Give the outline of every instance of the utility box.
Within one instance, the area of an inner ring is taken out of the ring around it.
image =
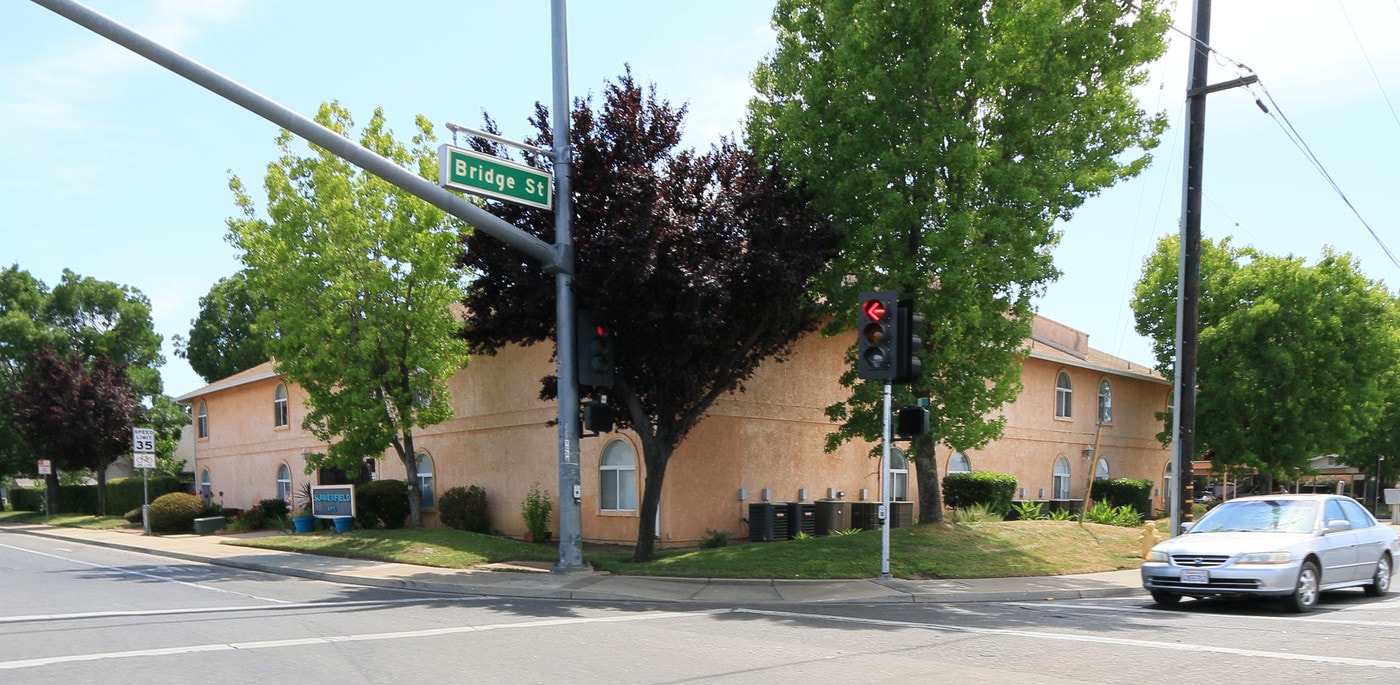
[[[755,503],[749,505],[749,540],[756,542],[763,541],[786,540],[789,536],[789,509],[786,503]]]
[[[914,524],[914,503],[911,501],[895,501],[890,503],[891,511],[890,527],[893,528],[904,526],[909,526]]]
[[[815,504],[806,502],[788,502],[787,506],[789,511],[788,516],[788,535],[790,539],[794,538],[800,533],[810,536],[816,536],[816,519]]]
[[[841,533],[853,528],[851,503],[845,501],[825,499],[815,502],[815,535],[823,536]]]
[[[218,517],[212,517],[196,518],[193,520],[194,532],[199,535],[210,535],[227,528],[227,522],[225,517],[220,516]]]
[[[882,524],[879,514],[880,502],[851,502],[851,527],[858,530],[879,530]]]

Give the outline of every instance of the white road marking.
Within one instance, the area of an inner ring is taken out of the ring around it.
[[[363,600],[332,602],[282,603],[274,606],[254,605],[219,607],[204,607],[113,611],[78,612],[60,614],[39,614],[8,616],[0,616],[0,624],[10,624],[30,622],[98,619],[111,618],[250,612],[283,611],[307,609],[320,609],[331,610],[349,607],[388,606],[403,604],[452,603],[478,602],[495,599],[488,596],[442,598],[424,597],[377,600]]]
[[[793,612],[752,609],[735,609],[735,613],[870,625],[885,627],[898,627],[972,634],[1112,645],[1183,652],[1210,653],[1325,664],[1400,670],[1400,661],[1313,655],[1236,648],[1214,645],[1159,642],[1098,636],[1002,629],[849,617]]]
[[[690,612],[655,612],[586,618],[565,618],[471,626],[463,626],[409,631],[301,638],[235,643],[216,643],[113,652],[66,655],[0,662],[0,670],[18,670],[59,664],[117,659],[158,657],[222,651],[245,651],[313,645],[328,645],[342,643],[387,640],[410,639],[499,630],[605,623],[619,623],[727,613],[728,609]]]
[[[1081,610],[1124,613],[1137,613],[1148,615],[1181,617],[1194,615],[1207,616],[1216,621],[1223,619],[1237,619],[1243,621],[1281,621],[1291,623],[1307,622],[1313,623],[1400,628],[1400,622],[1392,621],[1376,621],[1340,619],[1294,615],[1283,616],[1279,615],[1211,614],[1193,614],[1188,611],[1177,611],[1136,607],[1109,606],[1059,603],[1052,605],[1042,603],[1008,602],[1004,605],[1046,609],[1063,608]],[[1367,606],[1368,610],[1377,607]]]
[[[0,547],[17,551],[64,561],[70,563],[88,566],[99,569],[118,572],[143,578],[173,583],[197,589],[240,596],[262,601],[280,604],[291,603],[285,600],[264,597],[191,582],[178,580],[162,576],[124,568],[110,566],[89,562],[49,553],[0,543]]]

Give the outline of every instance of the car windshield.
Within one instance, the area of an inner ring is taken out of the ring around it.
[[[1251,500],[1227,502],[1213,509],[1197,524],[1191,528],[1191,533],[1245,531],[1303,533],[1312,532],[1317,518],[1317,502],[1298,500]]]

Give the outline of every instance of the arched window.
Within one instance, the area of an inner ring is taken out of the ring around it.
[[[906,459],[902,450],[892,449],[890,453],[891,501],[909,501],[908,483],[909,473]]]
[[[1099,458],[1097,461],[1095,473],[1095,479],[1111,479],[1109,465],[1106,458]]]
[[[1098,404],[1098,420],[1100,423],[1107,424],[1112,422],[1112,391],[1110,383],[1106,378],[1099,383]]]
[[[1171,498],[1173,471],[1173,463],[1169,459],[1166,463],[1163,474],[1163,484],[1162,497],[1163,501],[1169,502]]]
[[[277,498],[287,502],[290,504],[291,500],[291,479],[289,467],[284,464],[278,466],[277,475]]]
[[[1052,499],[1069,499],[1070,495],[1070,465],[1068,459],[1063,456],[1059,456],[1055,462],[1052,477]]]
[[[416,476],[420,488],[421,508],[425,510],[433,508],[435,500],[433,489],[434,485],[433,466],[431,458],[425,453],[420,452],[417,457]]]
[[[949,459],[947,470],[948,473],[962,473],[971,472],[970,461],[967,455],[961,451],[955,451]]]
[[[287,391],[285,385],[279,383],[276,387],[274,397],[274,426],[279,428],[288,426],[289,422],[287,395]]]
[[[601,456],[599,469],[600,487],[600,509],[606,511],[635,511],[637,507],[637,473],[635,455],[630,444],[623,440],[613,440],[605,447]]]
[[[198,405],[196,417],[197,417],[197,437],[201,439],[207,439],[209,435],[208,414],[206,402],[202,401]]]
[[[1055,416],[1057,418],[1068,419],[1072,417],[1072,384],[1069,374],[1062,370],[1058,375],[1056,383],[1056,393]]]

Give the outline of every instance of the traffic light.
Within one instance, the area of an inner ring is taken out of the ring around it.
[[[923,350],[923,341],[920,335],[924,327],[924,318],[915,311],[913,300],[903,300],[898,303],[898,336],[896,342],[896,372],[893,383],[909,383],[922,374],[922,362],[917,354]]]
[[[899,338],[899,312],[898,297],[896,291],[869,291],[860,294],[859,305],[857,376],[862,379],[874,379],[894,381],[898,372],[896,360],[897,356],[896,342]]]
[[[593,433],[608,433],[613,431],[615,419],[615,410],[610,406],[599,401],[590,401],[583,406],[583,427]]]
[[[614,343],[611,329],[605,324],[599,322],[591,312],[584,310],[576,310],[576,365],[578,386],[611,387],[614,381]]]
[[[899,409],[897,415],[895,433],[899,438],[912,440],[928,432],[929,424],[929,412],[925,407],[918,405],[909,405]]]

